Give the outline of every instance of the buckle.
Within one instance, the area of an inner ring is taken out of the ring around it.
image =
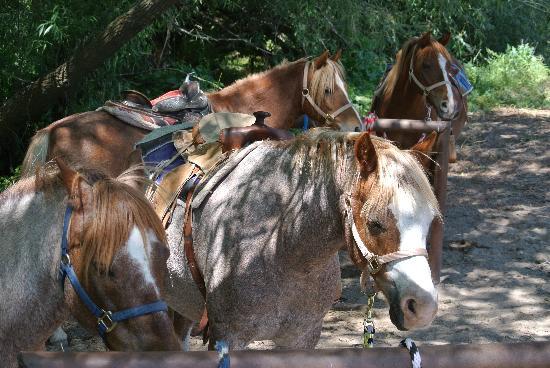
[[[117,326],[117,322],[112,320],[112,312],[110,311],[106,311],[102,309],[103,314],[97,320],[98,326],[102,326],[105,330],[105,334],[110,332]]]
[[[309,95],[309,89],[307,88],[303,88],[302,91],[302,96],[306,96]]]
[[[61,264],[62,262],[65,266],[69,266],[71,265],[71,261],[69,255],[67,254],[62,254],[61,259]]]
[[[335,116],[334,118],[331,114],[327,113],[325,117],[326,120],[332,122],[335,120]]]
[[[370,274],[375,274],[381,269],[382,265],[379,260],[377,255],[376,257],[376,255],[367,260],[368,264],[367,266]]]

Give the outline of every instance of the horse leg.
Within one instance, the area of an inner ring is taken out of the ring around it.
[[[209,327],[209,343],[208,350],[215,350],[215,346],[216,342],[221,341],[226,342],[231,350],[242,350],[246,348],[251,339],[244,336],[246,333],[246,331],[250,331],[248,327],[252,328],[252,326],[245,326],[239,329],[239,332],[235,331],[230,331],[229,326],[225,324],[221,324],[217,325],[214,324]]]
[[[191,332],[194,326],[194,322],[184,317],[177,312],[173,311],[173,320],[174,328],[176,335],[182,343],[182,347],[183,351],[190,351],[190,342]]]
[[[278,349],[314,349],[318,342],[319,341],[322,329],[322,317],[319,321],[305,328],[299,329],[305,326],[299,326],[291,330],[287,329],[280,335],[273,339],[273,341]]]
[[[61,327],[58,327],[54,332],[49,338],[48,340],[48,344],[52,345],[57,347],[60,346],[62,351],[69,351],[68,337],[67,335]]]

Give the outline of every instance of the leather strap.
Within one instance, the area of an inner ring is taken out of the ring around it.
[[[193,185],[188,191],[186,195],[186,204],[184,220],[184,250],[187,261],[192,277],[204,299],[206,299],[206,291],[204,278],[197,265],[193,246],[192,231],[192,216],[191,201],[194,193],[195,185]],[[201,171],[196,166],[193,170],[193,174],[197,174]]]
[[[401,250],[383,255],[377,255],[369,251],[367,247],[361,238],[355,223],[351,206],[346,200],[348,208],[347,211],[351,225],[353,239],[361,254],[367,262],[367,270],[372,276],[380,270],[381,266],[390,262],[412,257],[421,256],[428,257],[427,249],[423,248],[414,248]]]
[[[184,250],[188,266],[190,270],[193,280],[197,286],[203,297],[205,304],[199,325],[199,332],[203,331],[203,342],[205,345],[208,340],[208,325],[209,323],[206,305],[206,290],[204,278],[197,264],[193,245],[192,232],[192,212],[191,203],[196,186],[200,180],[201,171],[197,166],[193,170],[191,180],[195,180],[194,185],[187,190],[185,204],[186,202],[184,221]],[[195,175],[196,179],[192,177]]]
[[[414,74],[413,62],[416,51],[416,46],[415,46],[412,53],[409,68],[409,76],[421,90],[424,95],[426,96],[428,95],[430,91],[441,86],[447,85],[451,85],[451,83],[445,80],[436,83],[426,87],[420,82]],[[446,72],[442,70],[443,74],[444,73]]]
[[[311,96],[309,92],[308,85],[308,79],[309,67],[312,62],[308,60],[305,64],[303,76],[302,101],[302,109],[304,104],[305,100],[307,100],[317,113],[327,121],[334,121],[337,116],[349,108],[353,108],[353,104],[350,102],[344,105],[332,113],[325,113],[315,102]]]

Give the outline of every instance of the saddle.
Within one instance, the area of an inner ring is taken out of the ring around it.
[[[168,92],[152,100],[140,92],[133,90],[127,90],[122,92],[122,99],[119,101],[107,101],[104,106],[97,109],[105,111],[125,122],[133,126],[149,130],[153,130],[159,127],[168,126],[183,123],[192,123],[196,124],[202,117],[210,113],[211,109],[206,94],[201,90],[198,82],[189,80],[189,74],[179,89]]]

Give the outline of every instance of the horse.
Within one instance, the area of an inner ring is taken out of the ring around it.
[[[452,139],[458,137],[467,120],[467,99],[450,77],[458,72],[459,64],[446,48],[451,36],[449,32],[438,40],[432,39],[431,32],[427,32],[420,37],[414,37],[405,42],[403,46],[397,53],[395,63],[383,80],[375,95],[371,109],[379,118],[425,120],[450,120],[452,124]],[[420,138],[420,134],[414,134],[402,132],[387,133],[387,138],[396,142],[400,147],[407,148],[415,144]]]
[[[180,343],[175,335],[165,302],[159,300],[164,291],[161,281],[167,272],[166,263],[169,252],[163,227],[148,201],[138,189],[130,174],[113,179],[94,171],[75,172],[60,160],[58,169],[49,164],[35,175],[21,180],[0,194],[0,336],[0,354],[3,358],[3,367],[17,367],[16,354],[22,350],[41,350],[48,336],[70,315],[89,330],[98,330],[108,348],[114,350],[180,350]]]
[[[437,311],[437,291],[433,284],[427,258],[426,239],[431,221],[440,216],[436,199],[424,171],[413,153],[400,150],[388,141],[365,133],[346,133],[317,127],[293,140],[257,142],[235,153],[209,175],[197,188],[191,203],[195,265],[203,275],[206,292],[205,300],[193,278],[183,245],[185,210],[181,204],[176,207],[167,234],[171,250],[167,265],[169,270],[165,281],[166,299],[171,307],[189,321],[188,328],[201,319],[206,300],[209,322],[210,343],[223,340],[233,349],[242,349],[254,340],[272,340],[280,348],[314,348],[320,336],[323,318],[340,293],[340,271],[337,253],[345,244],[356,265],[372,274],[377,286],[390,302],[389,315],[394,324],[400,331],[419,328],[430,324]]]
[[[305,114],[324,124],[345,130],[360,130],[362,125],[359,114],[350,101],[344,80],[344,70],[340,61],[341,51],[330,57],[326,50],[323,54],[311,60],[303,59],[294,62],[284,63],[270,70],[247,77],[219,91],[207,94],[213,112],[229,112],[252,113],[259,110],[269,111],[272,115],[267,124],[274,128],[289,129],[296,126],[296,121]],[[34,167],[54,157],[61,157],[73,167],[80,167],[83,163],[86,167],[99,168],[114,178],[130,166],[141,163],[140,157],[131,154],[134,149],[134,144],[144,137],[148,131],[127,124],[103,111],[93,111],[72,115],[60,120],[37,132],[31,141],[23,162],[22,169],[23,177],[33,174]]]

